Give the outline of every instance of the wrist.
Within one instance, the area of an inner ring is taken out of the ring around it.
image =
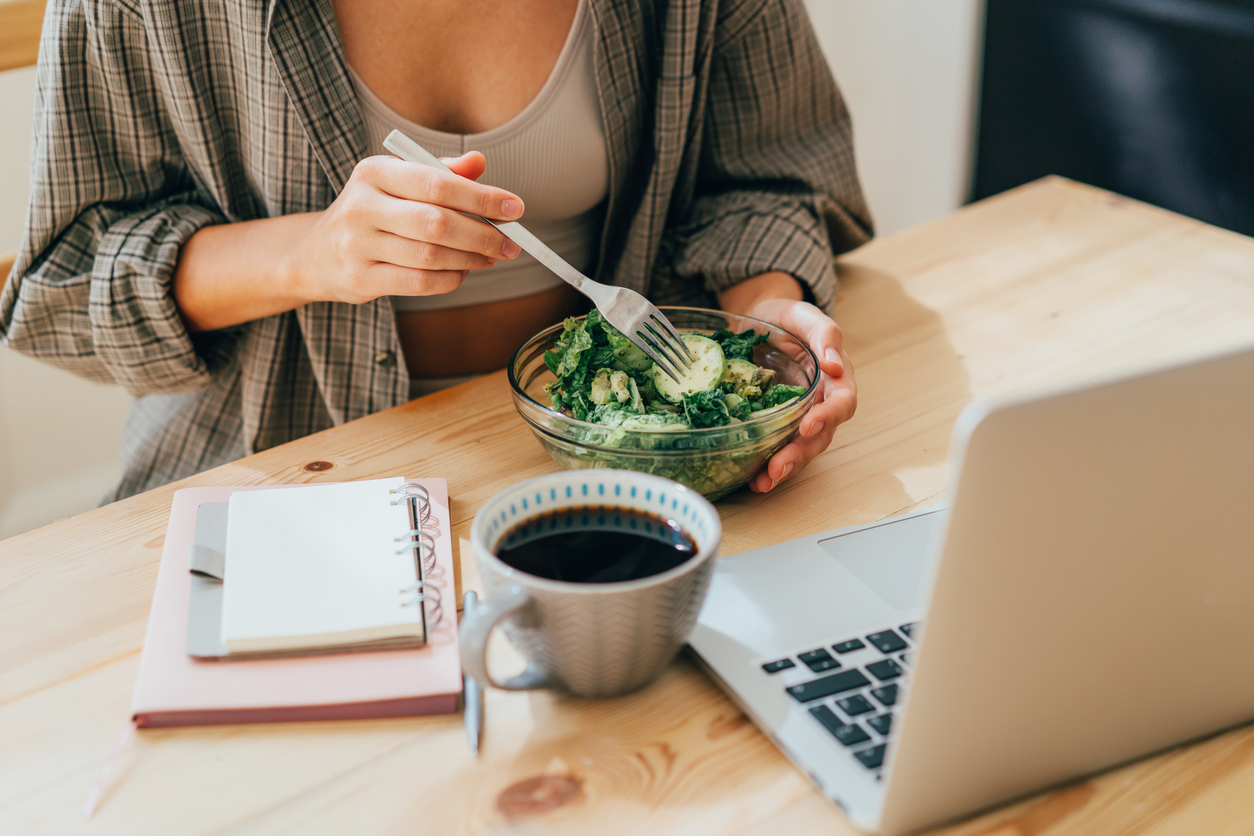
[[[316,229],[325,212],[314,212],[283,217],[290,226],[287,235],[283,236],[284,246],[277,265],[278,271],[277,279],[283,295],[295,303],[294,308],[314,302],[327,300],[314,281],[316,273],[308,258],[314,249],[310,244],[310,231]]]

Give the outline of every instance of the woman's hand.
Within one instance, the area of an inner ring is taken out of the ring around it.
[[[772,457],[767,466],[749,485],[756,492],[766,492],[793,475],[829,446],[837,426],[852,417],[856,407],[856,387],[852,367],[843,347],[843,334],[839,326],[818,307],[800,300],[801,290],[796,280],[783,274],[765,274],[722,293],[719,300],[725,310],[740,313],[774,323],[803,339],[819,360],[820,378],[816,399],[799,426],[797,437]]]
[[[458,287],[468,271],[519,255],[519,247],[491,226],[457,213],[462,211],[502,221],[520,217],[524,207],[517,195],[475,182],[486,166],[482,154],[474,152],[446,162],[454,174],[388,157],[371,157],[358,164],[345,188],[327,210],[203,227],[182,246],[172,283],[172,297],[189,332],[211,331],[289,311],[311,302],[328,301],[363,303],[385,295],[430,295],[448,292]]]
[[[310,301],[338,301],[360,304],[385,295],[414,296],[441,294],[456,289],[470,270],[488,267],[500,260],[515,258],[521,249],[493,227],[459,213],[463,212],[496,220],[515,220],[523,214],[523,201],[508,191],[475,182],[485,169],[484,155],[473,152],[445,162],[455,174],[385,156],[368,157],[360,162],[336,200],[311,223],[300,245],[293,250],[289,274]]]

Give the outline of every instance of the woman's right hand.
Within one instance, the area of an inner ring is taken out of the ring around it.
[[[470,270],[488,267],[500,260],[517,257],[521,248],[494,228],[461,212],[501,221],[516,220],[525,209],[520,198],[507,191],[475,182],[485,169],[484,155],[473,152],[445,162],[455,174],[386,156],[372,156],[361,161],[332,205],[319,213],[291,254],[290,277],[301,286],[300,294],[311,301],[336,301],[360,304],[385,295],[420,296],[446,293],[457,288]]]

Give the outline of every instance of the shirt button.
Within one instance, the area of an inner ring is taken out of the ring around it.
[[[374,361],[377,365],[383,368],[392,368],[396,366],[396,356],[394,352],[388,350],[384,350],[376,353]]]

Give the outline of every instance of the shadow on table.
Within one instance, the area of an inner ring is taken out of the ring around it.
[[[726,522],[743,513],[751,513],[755,540],[781,541],[845,525],[869,523],[931,504],[942,499],[949,438],[955,418],[972,398],[966,366],[953,346],[941,315],[912,298],[900,280],[889,272],[859,264],[856,255],[838,263],[840,290],[833,316],[845,332],[845,346],[858,382],[858,410],[851,420],[839,428],[830,447],[799,474],[763,496],[743,489],[717,504]],[[805,503],[805,512],[784,515],[762,513],[778,502]],[[738,552],[734,522],[730,523],[726,554]]]

